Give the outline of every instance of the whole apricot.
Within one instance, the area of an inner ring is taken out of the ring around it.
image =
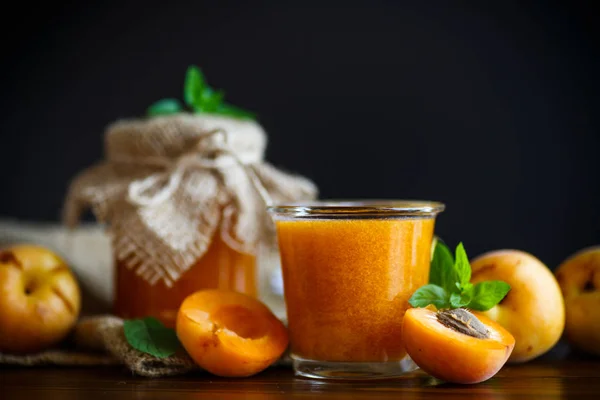
[[[563,294],[566,308],[566,324],[565,331],[567,340],[576,347],[582,350],[593,354],[600,355],[600,246],[581,250],[568,258],[558,267],[555,273]]]
[[[406,311],[403,321],[403,338],[407,352],[415,363],[427,373],[439,379],[454,383],[471,384],[482,382],[494,376],[506,362],[513,349],[515,341],[512,335],[498,324],[484,316],[463,309],[447,310],[437,312],[427,308],[413,308]]]
[[[565,313],[563,297],[557,282],[552,273],[542,262],[532,255],[518,250],[499,250],[484,254],[471,261],[472,275],[472,283],[491,280],[503,280],[512,287],[505,298],[497,305],[485,312],[486,316],[499,323],[513,335],[516,341],[514,350],[509,358],[509,362],[518,363],[533,359],[545,353],[557,343],[563,333],[565,322]]]
[[[211,289],[199,291],[187,297],[183,302],[178,313],[176,323],[176,332],[180,341],[193,360],[202,368],[218,376],[231,377],[245,377],[253,375],[265,369],[280,357],[288,346],[288,335],[285,326],[262,302],[248,295],[227,290]]]
[[[43,350],[61,341],[72,330],[80,311],[80,291],[75,278],[66,264],[59,256],[44,247],[29,245],[20,245],[0,250],[0,351],[11,353],[28,353]]]

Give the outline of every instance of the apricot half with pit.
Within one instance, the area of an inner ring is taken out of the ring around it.
[[[236,292],[216,289],[198,291],[186,298],[179,309],[176,322],[176,332],[180,341],[193,360],[202,368],[218,376],[231,377],[244,377],[253,375],[265,369],[280,357],[288,346],[288,335],[285,326],[263,303],[250,296]]]
[[[532,255],[522,251],[514,250],[499,250],[484,254],[471,261],[472,274],[471,283],[492,280],[502,280],[510,285],[511,289],[503,300],[491,309],[485,312],[486,316],[499,323],[513,335],[516,341],[515,347],[508,362],[518,363],[531,360],[545,353],[557,343],[561,336],[564,329],[565,319],[565,312],[563,298],[558,284],[551,271],[538,259]]]
[[[80,291],[74,276],[65,262],[52,251],[44,247],[28,245],[20,245],[0,250],[0,351],[11,353],[29,353],[42,350],[64,339],[73,327],[80,313]]]
[[[407,352],[415,363],[428,374],[445,381],[464,384],[472,384],[484,381],[495,375],[506,362],[512,351],[515,343],[513,336],[506,330],[498,324],[484,316],[473,313],[463,309],[436,311],[426,308],[414,308],[407,310],[403,320],[403,338]]]
[[[600,246],[588,248],[576,253],[564,261],[557,269],[555,273],[564,297],[566,312],[566,323],[565,332],[568,341],[576,347],[592,354],[600,355]]]

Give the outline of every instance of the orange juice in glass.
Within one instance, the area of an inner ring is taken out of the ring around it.
[[[312,378],[343,379],[362,379],[391,377],[400,375],[416,368],[405,352],[402,337],[402,318],[409,305],[408,300],[414,291],[428,282],[431,250],[436,215],[445,209],[442,203],[419,201],[363,201],[359,202],[319,202],[271,206],[269,211],[275,222],[280,251],[292,357],[296,374]]]

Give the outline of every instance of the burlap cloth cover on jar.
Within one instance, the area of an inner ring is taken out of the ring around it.
[[[266,134],[260,125],[253,121],[209,115],[175,115],[148,119],[119,121],[108,128],[105,137],[105,161],[81,173],[72,183],[65,202],[64,219],[67,225],[74,226],[78,221],[82,212],[89,207],[100,222],[107,222],[117,260],[131,267],[144,279],[152,284],[162,280],[168,287],[203,255],[220,223],[222,239],[233,249],[245,253],[256,253],[259,243],[274,243],[273,228],[265,209],[267,203],[313,199],[317,192],[315,185],[307,179],[280,171],[264,161]]]
[[[252,121],[209,115],[180,114],[139,120],[123,120],[110,125],[105,135],[105,160],[79,174],[72,182],[65,201],[64,222],[72,227],[77,224],[83,211],[90,207],[98,221],[105,223],[117,260],[136,270],[138,275],[152,284],[161,280],[169,287],[205,252],[216,232],[234,250],[255,254],[260,243],[274,249],[275,237],[265,206],[272,202],[284,202],[315,199],[317,192],[315,185],[308,179],[281,171],[264,161],[266,134],[260,125]],[[123,364],[139,375],[154,377],[182,374],[197,368],[187,354],[181,353],[161,359],[139,352],[128,345],[123,333],[123,322],[120,318],[105,315],[84,318],[78,322],[65,348],[53,349],[38,354],[26,355],[0,354],[0,364],[35,365],[49,364],[62,365],[92,365]],[[284,356],[278,363],[285,364],[290,361]]]

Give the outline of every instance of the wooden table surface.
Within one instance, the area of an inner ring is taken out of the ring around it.
[[[573,360],[536,362],[515,366],[507,366],[493,378],[481,384],[466,386],[448,384],[436,380],[419,371],[395,380],[362,382],[324,382],[293,377],[291,369],[273,368],[253,377],[244,379],[231,379],[217,378],[204,373],[197,373],[178,377],[153,379],[137,377],[120,367],[68,368],[44,367],[0,367],[0,399],[43,400],[66,399],[109,399],[113,400],[128,399],[273,399],[306,398],[340,399],[349,397],[361,399],[421,399],[438,398],[447,400],[458,399],[573,399],[600,399],[600,360],[573,361]]]

